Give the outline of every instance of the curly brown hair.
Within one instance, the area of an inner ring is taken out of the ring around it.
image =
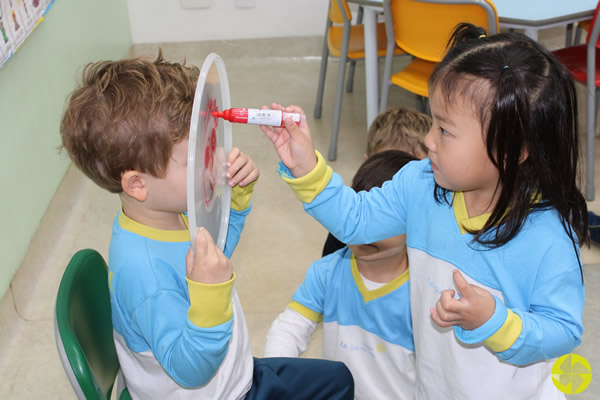
[[[418,153],[427,154],[427,149],[424,143],[424,138],[430,129],[432,124],[432,120],[428,115],[412,110],[405,108],[390,108],[377,115],[368,130],[367,149],[367,158],[378,152],[383,148],[392,148],[400,146],[405,146],[414,155]]]
[[[113,193],[122,192],[121,175],[128,170],[136,170],[159,178],[165,176],[173,145],[188,138],[195,89],[199,73],[198,67],[165,61],[160,50],[154,62],[143,58],[138,58],[90,63],[84,67],[81,84],[71,93],[61,123],[62,148],[66,149],[75,165],[95,183]]]

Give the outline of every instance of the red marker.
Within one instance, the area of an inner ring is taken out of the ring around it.
[[[296,113],[287,113],[280,110],[262,109],[233,108],[221,111],[213,111],[211,116],[219,117],[231,122],[258,125],[262,125],[280,127],[284,126],[285,119],[290,118],[299,125],[300,121],[300,114]]]

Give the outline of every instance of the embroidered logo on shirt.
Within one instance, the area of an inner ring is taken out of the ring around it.
[[[339,345],[341,349],[351,352],[363,352],[369,355],[373,358],[375,358],[376,357],[375,353],[374,348],[364,343],[360,344],[361,345],[350,344],[346,343],[342,340]]]

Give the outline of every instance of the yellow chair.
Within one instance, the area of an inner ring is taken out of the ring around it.
[[[322,113],[322,104],[327,65],[329,55],[340,58],[333,124],[330,141],[328,160],[335,161],[337,154],[337,143],[341,113],[344,82],[347,62],[351,62],[346,91],[351,92],[355,61],[364,58],[364,27],[360,22],[361,16],[360,11],[355,25],[351,25],[352,15],[346,0],[331,0],[328,12],[321,62],[317,96],[314,112],[314,118],[320,118]],[[378,56],[386,56],[386,35],[385,24],[381,23],[377,27],[378,49]],[[403,54],[398,48],[392,50],[392,54]]]
[[[393,55],[389,51],[386,57],[380,103],[380,112],[387,108],[389,89],[392,84],[399,86],[417,95],[419,101],[417,106],[421,111],[425,111],[426,98],[428,97],[428,81],[436,65],[443,59],[450,36],[456,25],[462,22],[468,22],[484,28],[490,35],[498,32],[498,19],[495,7],[491,1],[487,0],[384,0],[384,7],[387,35],[395,38],[395,44],[414,58],[405,68],[398,73],[391,75]]]

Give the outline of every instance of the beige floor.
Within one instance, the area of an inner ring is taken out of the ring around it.
[[[112,221],[119,206],[118,199],[94,186],[72,167],[68,172],[44,218],[27,256],[0,304],[0,399],[75,398],[61,365],[55,347],[52,321],[55,296],[63,270],[72,254],[82,248],[95,248],[107,257]],[[262,174],[253,200],[254,206],[233,261],[238,276],[237,287],[244,306],[254,354],[261,357],[266,332],[271,322],[287,303],[311,262],[319,257],[326,234],[325,230],[304,212],[300,204],[275,173],[277,160],[275,152],[258,128],[236,125],[232,142],[256,160]],[[233,106],[256,107],[275,101],[284,104],[298,104],[306,110],[316,145],[325,154],[327,150],[338,63],[330,62],[322,120],[313,120],[312,115],[320,58],[321,38],[296,38],[291,39],[206,42],[162,45],[165,57],[200,65],[209,51],[216,51],[224,58],[227,67]],[[356,73],[354,94],[345,94],[338,161],[331,165],[348,182],[361,162],[365,147],[364,66],[359,63]],[[582,249],[588,295],[585,313],[586,332],[583,345],[578,349],[600,371],[597,353],[599,324],[600,248]],[[414,97],[393,87],[389,104],[414,107]],[[563,34],[560,28],[542,33],[541,41],[552,47],[562,46]],[[132,48],[132,55],[156,54],[157,45],[145,45]],[[599,398],[600,384],[593,382],[586,392],[576,398]],[[307,354],[318,357],[320,351],[320,335],[316,334]],[[593,211],[600,212],[600,193],[597,201],[588,204]],[[397,60],[395,66],[399,67],[403,61]],[[600,167],[595,175],[600,177]]]

